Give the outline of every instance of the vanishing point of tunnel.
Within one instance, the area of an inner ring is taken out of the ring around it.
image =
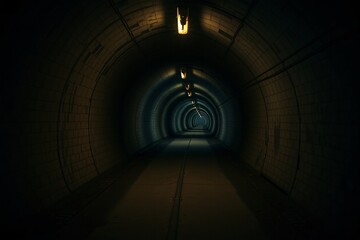
[[[1,9],[1,138],[0,150],[1,190],[1,239],[144,239],[148,240],[187,239],[191,240],[284,239],[359,239],[360,190],[359,121],[359,58],[360,54],[359,11],[355,1],[279,0],[92,0],[28,1],[20,0],[3,3]]]

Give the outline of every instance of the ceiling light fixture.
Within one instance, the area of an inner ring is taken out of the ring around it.
[[[178,33],[182,35],[187,34],[188,32],[188,22],[189,12],[188,8],[182,7],[177,7],[177,17]]]
[[[182,79],[186,79],[186,70],[183,68],[181,68],[180,74],[181,72],[181,77]]]

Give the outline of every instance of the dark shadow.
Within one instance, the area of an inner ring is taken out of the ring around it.
[[[256,170],[245,164],[237,160],[237,156],[232,154],[233,153],[222,150],[219,145],[216,154],[218,159],[218,163],[220,167],[237,191],[239,197],[242,199],[258,220],[265,233],[272,239],[322,239],[318,229],[314,227],[313,223],[307,218],[303,209],[294,202],[261,176]]]
[[[16,239],[84,239],[91,230],[105,223],[106,217],[137,179],[153,158],[145,156],[138,156],[127,163],[115,166],[79,188],[53,206],[38,214],[29,216],[19,219],[16,225],[12,226],[3,232],[8,233]],[[97,207],[93,209],[92,204],[95,200],[97,202],[96,206],[101,206],[101,208]],[[110,189],[116,187],[117,191],[107,191]],[[87,214],[90,210],[92,214]]]

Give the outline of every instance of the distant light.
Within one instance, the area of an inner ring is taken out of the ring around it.
[[[188,96],[191,97],[192,96],[192,92],[187,92]]]
[[[188,33],[188,9],[186,8],[181,8],[177,7],[177,19],[178,29],[178,33],[183,35]]]
[[[195,109],[200,117],[201,119],[202,117],[202,116],[197,108],[195,108]]]
[[[192,101],[192,104],[195,104],[195,101]]]
[[[190,89],[190,85],[188,84],[185,86],[186,90],[189,90]]]
[[[181,73],[181,77],[182,79],[186,79],[186,71],[183,67],[180,72]]]

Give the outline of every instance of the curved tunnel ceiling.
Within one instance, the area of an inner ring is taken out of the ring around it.
[[[152,74],[147,71],[141,74],[137,79],[141,79],[141,86],[134,80],[136,87],[126,87],[130,94],[123,100],[126,104],[133,103],[137,103],[137,107],[131,106],[131,111],[126,112],[126,115],[132,115],[135,120],[136,138],[138,144],[131,147],[133,149],[143,148],[152,143],[164,138],[173,137],[181,133],[198,125],[190,122],[190,114],[194,111],[200,116],[200,111],[204,111],[204,119],[211,120],[208,124],[209,135],[217,136],[221,140],[226,142],[225,136],[230,137],[236,133],[226,125],[225,119],[231,119],[235,122],[237,117],[233,104],[226,107],[220,106],[227,97],[229,90],[223,88],[212,78],[205,74],[199,75],[199,68],[187,65],[186,70],[186,77],[182,78],[180,72],[185,66],[168,67],[161,69],[151,69]],[[118,116],[124,120],[124,112]]]
[[[92,0],[88,1],[67,1],[52,3],[48,1],[28,2],[11,6],[8,14],[4,15],[5,55],[10,57],[3,75],[5,83],[1,93],[2,102],[7,102],[3,151],[10,160],[2,177],[4,181],[13,183],[7,189],[10,201],[18,205],[17,210],[19,215],[38,211],[50,205],[117,164],[127,160],[128,156],[157,141],[203,123],[195,113],[191,102],[194,98],[210,132],[239,154],[239,159],[248,164],[316,217],[326,219],[332,211],[339,216],[345,215],[349,199],[357,192],[358,168],[356,147],[358,143],[358,98],[354,87],[357,80],[357,58],[359,51],[359,22],[352,5],[344,1],[338,4],[329,3],[322,5],[306,1],[258,0],[231,1],[185,1],[189,8],[189,35],[177,35],[176,14],[177,1],[153,0]],[[187,96],[179,74],[182,66],[187,68],[194,92],[192,100]]]

